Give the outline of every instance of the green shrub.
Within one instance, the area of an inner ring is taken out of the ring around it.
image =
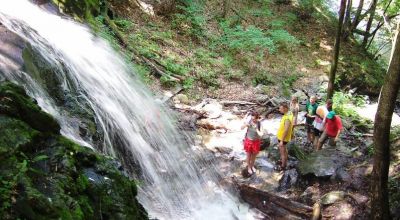
[[[172,23],[174,28],[178,28],[190,36],[196,38],[200,38],[204,36],[204,28],[206,21],[204,15],[204,7],[201,1],[191,0],[186,0],[188,1],[183,1],[176,7],[182,11],[175,14]],[[187,26],[190,28],[183,28]]]
[[[253,85],[263,84],[264,85],[268,85],[274,83],[273,77],[268,73],[266,72],[258,72],[260,73],[256,73],[252,81],[253,83]]]
[[[168,72],[172,74],[182,75],[186,75],[188,71],[189,72],[188,68],[178,63],[172,59],[171,58],[167,58],[160,61],[161,63],[167,71]]]
[[[194,81],[195,83],[195,78],[191,77],[189,77],[185,79],[182,84],[184,89],[192,89],[193,87]]]
[[[334,110],[339,114],[343,116],[352,117],[356,116],[359,117],[358,113],[354,110],[354,106],[361,106],[365,105],[366,101],[365,102],[365,97],[357,95],[353,95],[349,93],[339,92],[335,92],[333,96]]]
[[[176,81],[172,80],[171,77],[164,75],[160,77],[160,82],[163,86],[168,87],[172,87],[176,85]]]
[[[130,29],[133,25],[134,24],[130,21],[125,19],[118,18],[114,20],[114,22],[121,30],[126,31]]]
[[[226,74],[226,78],[232,80],[241,80],[243,77],[244,76],[244,72],[241,70],[228,70],[228,72]]]
[[[246,29],[239,25],[231,29],[226,22],[220,23],[223,33],[223,34],[219,40],[220,44],[226,47],[230,50],[235,52],[242,51],[248,51],[253,52],[259,50],[267,50],[271,53],[275,52],[276,48],[274,43],[272,39],[265,33],[260,29],[254,26],[250,26]]]
[[[283,28],[287,25],[286,21],[280,19],[276,19],[274,20],[273,20],[268,24],[271,29],[279,29]]]
[[[297,38],[293,36],[285,30],[281,29],[277,29],[279,30],[275,30],[269,31],[269,35],[270,35],[272,40],[280,46],[290,49],[294,46],[297,46],[300,42]]]
[[[219,85],[218,81],[218,77],[216,73],[211,71],[207,71],[201,70],[203,71],[198,72],[197,76],[201,83],[203,83],[204,86],[209,87],[218,87]]]

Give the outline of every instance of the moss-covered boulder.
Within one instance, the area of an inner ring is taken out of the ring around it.
[[[42,132],[48,132],[56,134],[59,134],[60,126],[52,116],[42,111],[40,107],[36,103],[36,101],[29,97],[23,89],[10,82],[6,82],[1,84],[0,89],[0,114],[7,115],[16,118],[29,124],[32,128]]]
[[[0,87],[0,205],[0,216],[4,219],[148,219],[147,214],[136,198],[137,192],[135,182],[122,174],[121,167],[118,162],[112,159],[98,154],[90,149],[76,144],[59,134],[59,125],[51,116],[41,111],[31,98],[27,96],[23,89],[9,82],[1,82]],[[27,117],[26,113],[33,114]]]

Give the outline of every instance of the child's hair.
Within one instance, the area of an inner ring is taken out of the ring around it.
[[[293,102],[298,103],[298,97],[297,96],[293,96],[291,100]]]
[[[280,105],[281,106],[285,108],[285,109],[289,109],[288,104],[287,102],[281,102]]]
[[[260,115],[257,111],[252,111],[251,110],[250,115],[256,117],[257,119],[261,116]]]

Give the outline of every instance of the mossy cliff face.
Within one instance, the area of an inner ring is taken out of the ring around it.
[[[35,104],[34,100],[27,96],[23,89],[9,82],[0,82],[0,89],[0,216],[4,219],[141,219],[147,219],[147,213],[136,199],[137,189],[134,182],[122,174],[121,167],[118,162],[100,155],[88,148],[77,145],[59,134],[60,128],[56,121],[48,114],[40,110],[40,107]]]

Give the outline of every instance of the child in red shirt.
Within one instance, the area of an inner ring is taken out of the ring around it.
[[[335,115],[335,111],[330,111],[326,117],[324,121],[325,127],[324,131],[318,141],[317,150],[320,150],[325,142],[329,137],[330,140],[330,145],[335,146],[339,136],[343,128],[342,124],[341,119],[339,116]]]

